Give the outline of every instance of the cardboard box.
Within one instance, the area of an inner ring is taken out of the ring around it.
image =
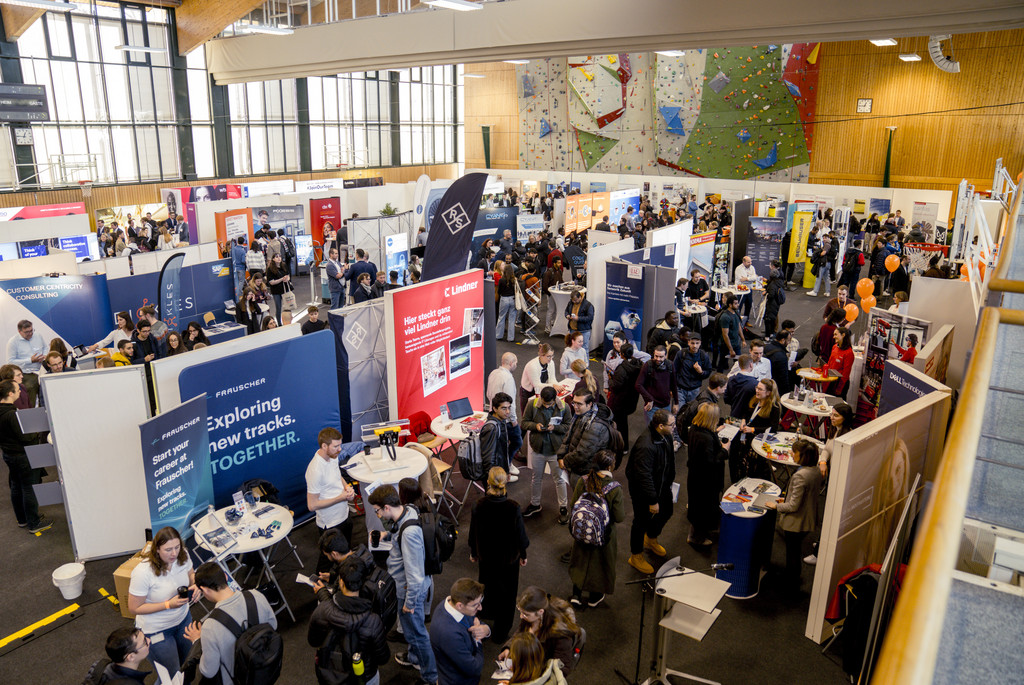
[[[129,593],[128,593],[132,571],[137,565],[145,559],[144,555],[148,554],[151,544],[147,542],[144,548],[120,565],[113,574],[116,594],[122,616],[126,618],[134,619],[135,615],[129,611],[128,604]]]

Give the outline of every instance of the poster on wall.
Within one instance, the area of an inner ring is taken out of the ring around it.
[[[474,227],[472,245],[472,253],[475,257],[486,238],[492,238],[496,247],[506,231],[510,231],[512,241],[520,240],[517,235],[517,219],[519,211],[517,207],[507,207],[504,208],[480,209]]]
[[[781,244],[786,232],[786,222],[785,218],[763,217],[750,217],[750,229],[747,236],[746,255],[750,257],[757,274],[767,278],[771,261],[780,258],[781,252]]]
[[[113,319],[105,274],[84,276],[35,277],[0,281],[0,335],[5,342],[17,334],[17,322],[27,319],[33,323],[36,334],[48,343],[55,338],[62,338],[69,346],[90,345],[105,337],[112,328]]]
[[[880,220],[883,221],[890,211],[891,203],[891,199],[881,198],[871,198],[869,201],[868,214],[877,214]]]
[[[325,236],[327,231],[332,228],[337,232],[337,240],[344,245],[348,243],[347,226],[343,222],[340,197],[310,199],[310,218],[311,228],[310,233],[314,240],[322,244],[326,242]]]
[[[565,235],[568,236],[574,233],[578,230],[579,220],[579,213],[580,197],[576,195],[565,197]]]
[[[936,235],[938,228],[938,218],[939,204],[926,202],[914,202],[910,222],[911,226],[911,230],[918,230],[925,235],[925,240],[921,242],[933,243],[937,242],[944,243],[945,239],[944,230],[942,240],[937,240]]]
[[[244,481],[254,478],[266,479],[278,487],[281,504],[298,512],[306,512],[306,487],[304,476],[306,466],[319,448],[316,435],[324,427],[339,425],[337,377],[336,373],[310,373],[310,369],[332,369],[335,362],[334,337],[331,331],[324,330],[251,350],[244,354],[230,355],[190,366],[181,371],[178,380],[181,397],[192,397],[205,394],[207,398],[210,462],[215,506],[222,507],[232,503],[232,495]],[[297,522],[307,519],[308,515],[295,516]]]
[[[391,419],[408,418],[420,411],[431,417],[437,416],[441,404],[467,397],[475,410],[482,409],[484,384],[483,346],[473,343],[484,306],[483,271],[475,269],[385,293],[385,316],[388,338],[394,342],[388,346],[388,394]]]
[[[218,246],[222,255],[226,254],[231,240],[241,236],[245,237],[247,245],[251,245],[253,238],[253,210],[249,207],[214,213]]]
[[[252,207],[253,219],[253,232],[267,223],[274,233],[283,229],[286,236],[292,237],[306,232],[305,213],[305,205],[284,205],[286,206]]]
[[[48,205],[22,206],[0,208],[0,221],[6,221],[50,218],[55,216],[82,215],[87,214],[85,204],[80,202]]]
[[[636,349],[642,349],[644,329],[643,318],[643,303],[644,291],[643,266],[638,264],[615,262],[607,262],[606,266],[605,318],[604,325],[604,349],[608,350],[612,349],[612,339],[616,333],[621,332]]]
[[[542,214],[519,214],[517,217],[517,238],[525,244],[529,239],[529,235],[539,235],[544,229],[544,220]]]
[[[935,391],[949,391],[948,387],[939,382],[920,373],[914,367],[894,359],[889,359],[885,361],[877,416],[881,416]]]
[[[862,372],[856,410],[858,425],[874,419],[878,414],[879,399],[886,360],[893,358],[898,358],[902,350],[909,348],[913,342],[909,336],[914,336],[918,350],[926,344],[932,322],[877,308],[872,308],[869,315],[864,368]]]
[[[640,190],[635,188],[624,190],[614,191],[610,193],[610,198],[609,223],[614,226],[618,225],[619,221],[629,207],[632,207],[635,215],[639,207],[640,197]]]
[[[141,424],[140,433],[151,524],[150,528],[155,531],[168,526],[176,528],[185,540],[193,533],[190,524],[195,514],[205,515],[209,505],[214,503],[213,483],[210,468],[210,447],[207,426],[207,397],[200,395]]]
[[[686,268],[687,277],[694,270],[698,270],[704,277],[710,279],[713,267],[715,240],[716,232],[712,231],[695,233],[690,236],[690,245],[689,262]]]
[[[225,302],[235,299],[230,260],[225,259],[182,267],[178,275],[179,284],[178,313],[176,320],[164,320],[170,330],[183,330],[192,320],[203,324],[203,313],[212,312],[216,321],[230,321],[225,312]],[[159,272],[152,272],[107,280],[106,287],[109,297],[109,312],[129,311],[137,323],[141,308],[148,305],[159,307],[158,286]],[[91,342],[101,339],[111,328],[106,322],[110,317],[103,321],[103,332]]]

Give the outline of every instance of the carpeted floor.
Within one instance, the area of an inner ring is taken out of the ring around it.
[[[720,617],[701,643],[675,636],[669,640],[668,666],[720,683],[845,683],[836,646],[823,656],[820,647],[803,636],[814,568],[804,565],[802,593],[795,598],[780,595],[768,576],[756,598],[743,601],[722,599]],[[93,661],[101,656],[108,632],[129,622],[99,593],[100,587],[114,593],[112,573],[124,558],[88,561],[84,594],[76,601],[81,608],[0,649],[0,682],[20,685],[80,682]],[[54,519],[54,527],[36,538],[17,526],[6,501],[0,514],[0,640],[69,606],[51,582],[50,571],[73,558],[65,516],[62,507],[46,507],[45,514]],[[590,635],[580,666],[569,682],[599,685],[633,681],[640,630],[641,590],[623,583],[642,576],[628,565],[628,526],[632,516],[627,494],[627,520],[619,528],[617,591],[598,608],[581,610],[578,618]],[[293,558],[284,558],[277,571],[296,616],[295,624],[283,613],[280,628],[287,649],[281,683],[314,683],[313,650],[306,643],[306,626],[315,601],[308,587],[293,582],[296,571],[312,571],[317,529],[309,523],[291,533],[305,564],[301,570]],[[550,479],[546,480],[542,513],[526,522],[531,541],[528,565],[521,571],[520,588],[534,583],[566,598],[571,590],[566,566],[557,559],[569,546],[569,531],[556,523],[557,505]],[[682,564],[700,569],[715,561],[715,547],[700,552],[686,544],[685,510],[681,501],[661,538],[671,556],[681,556]],[[793,318],[799,325],[797,335],[805,347],[819,327],[825,300],[791,292],[780,318]],[[436,580],[435,602],[441,601],[455,578],[477,575],[461,540],[454,556]],[[382,670],[382,684],[397,685],[414,682],[417,674],[392,662]],[[641,681],[647,676],[655,622],[649,603]],[[529,471],[524,468],[519,482],[510,485],[510,495],[524,505],[529,501]],[[533,348],[499,342],[498,354],[511,350],[519,355],[521,367],[536,352]],[[498,646],[487,644],[484,683],[489,679]],[[773,565],[783,565],[784,545],[776,535],[772,553]],[[685,447],[676,455],[678,480],[685,482]],[[634,437],[644,428],[640,411],[632,416],[629,429]],[[365,529],[360,518],[355,522],[356,540],[365,540]],[[468,532],[469,510],[460,517],[460,532]],[[110,502],[110,516],[118,516],[117,502]],[[592,362],[591,369],[599,376],[599,363]],[[405,645],[392,644],[393,654]]]

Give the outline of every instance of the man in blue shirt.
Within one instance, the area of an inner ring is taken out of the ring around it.
[[[245,237],[240,235],[236,240],[230,251],[235,288],[235,297],[236,301],[241,299],[243,290],[245,285],[246,263],[246,257],[247,251]]]
[[[34,327],[32,322],[28,320],[20,320],[17,325],[18,333],[10,339],[7,345],[7,363],[18,366],[23,373],[23,382],[28,393],[30,406],[35,406],[39,388],[38,374],[47,351],[47,344],[41,335],[34,334]]]
[[[442,604],[443,610],[436,611],[430,627],[430,640],[436,657],[438,674],[445,685],[475,685],[480,682],[484,661],[482,641],[491,635],[490,628],[475,616],[482,608],[484,585],[469,578],[460,578],[452,585],[450,594]]]
[[[350,296],[354,297],[356,290],[359,286],[358,281],[360,275],[366,273],[370,275],[371,282],[375,279],[378,271],[376,265],[369,261],[368,256],[362,248],[356,250],[356,262],[348,268],[345,278],[350,282],[349,291]]]
[[[438,671],[425,625],[424,606],[431,588],[431,582],[424,569],[425,547],[422,528],[419,524],[417,510],[410,505],[403,505],[393,485],[382,485],[373,491],[369,498],[369,502],[380,520],[393,522],[390,537],[392,544],[387,563],[387,570],[395,581],[398,599],[402,606],[399,618],[410,651],[396,654],[395,659],[400,665],[418,668],[421,675],[420,683],[435,685],[438,681]]]
[[[325,267],[328,283],[328,287],[331,299],[331,309],[336,309],[345,305],[344,294],[345,290],[343,281],[346,273],[346,267],[338,261],[338,249],[331,247],[328,254],[329,257]]]

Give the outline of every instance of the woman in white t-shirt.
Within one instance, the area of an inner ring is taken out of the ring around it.
[[[136,625],[150,641],[150,660],[166,667],[169,673],[176,673],[193,645],[184,635],[185,629],[193,621],[189,609],[190,598],[194,601],[200,597],[200,591],[195,587],[193,566],[177,530],[172,527],[166,527],[156,532],[147,559],[133,569],[130,581],[128,607],[136,616]],[[182,587],[187,587],[189,591],[183,598],[178,591]]]

